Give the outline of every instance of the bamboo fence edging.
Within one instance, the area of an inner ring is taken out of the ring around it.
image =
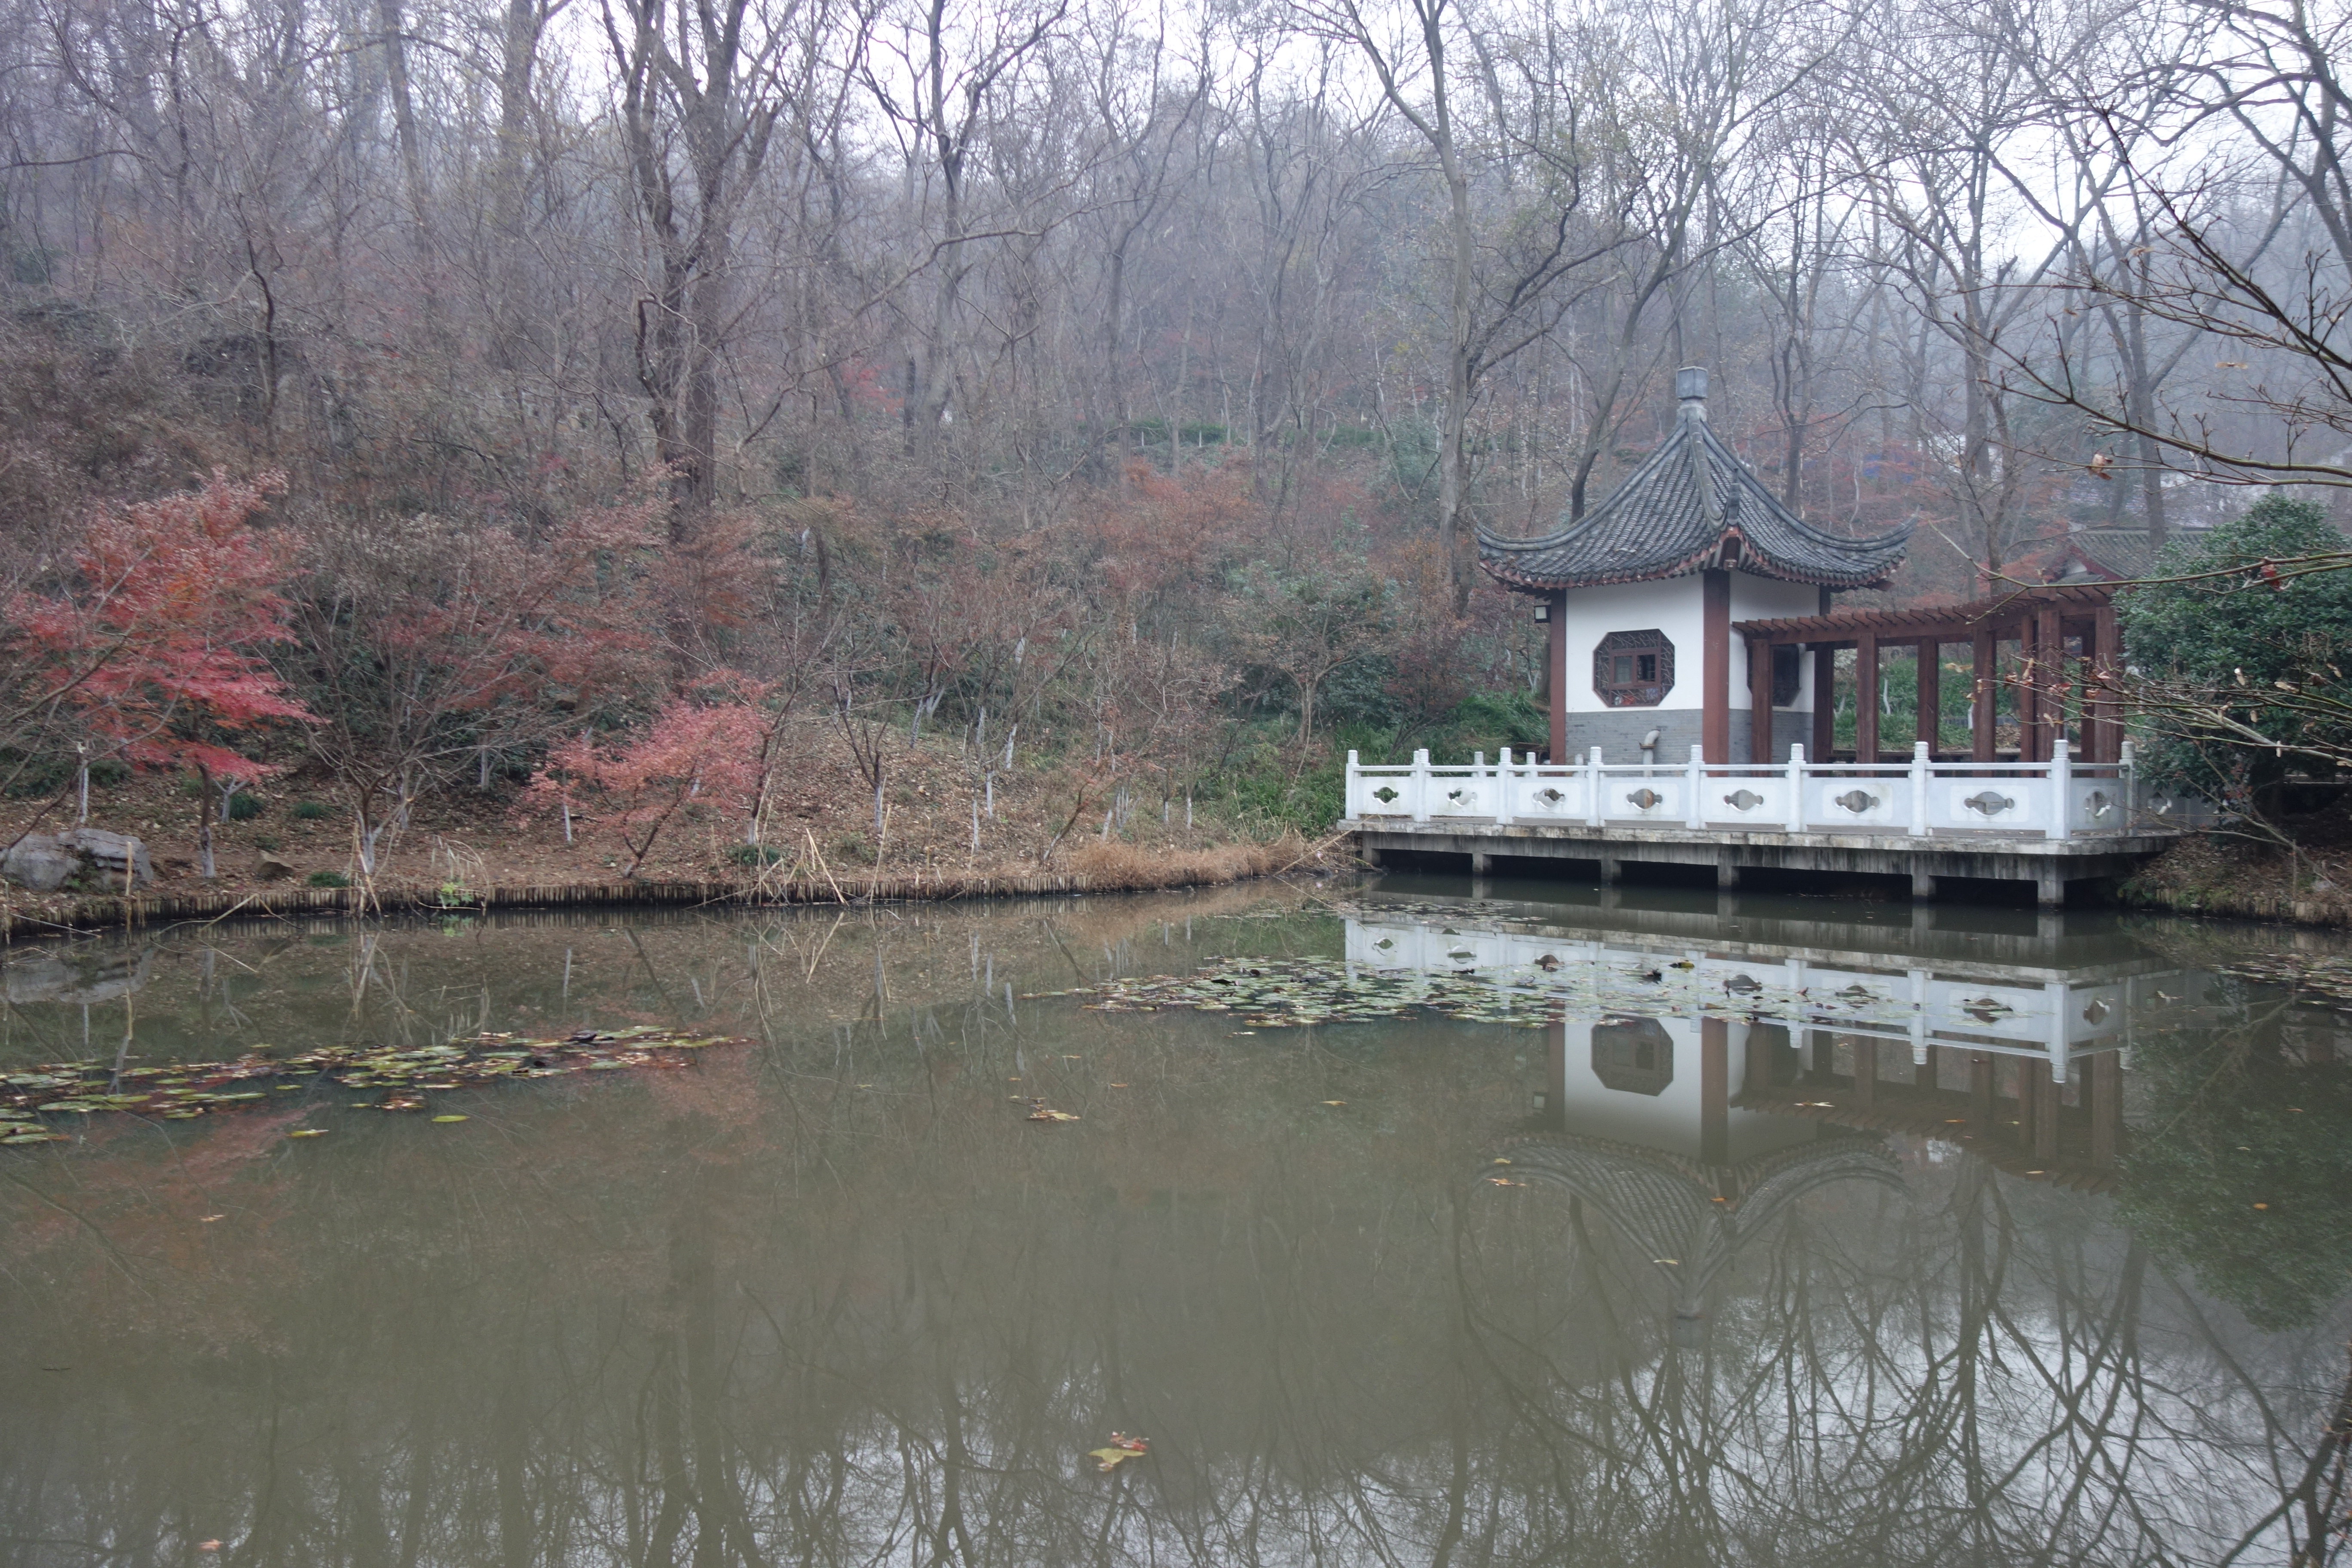
[[[0,940],[66,930],[90,931],[193,921],[420,913],[456,916],[489,911],[619,907],[850,905],[1141,891],[1223,884],[1277,873],[1183,868],[1159,876],[1101,878],[1076,873],[1045,873],[1024,876],[876,876],[860,890],[845,893],[831,880],[658,881],[504,886],[467,890],[462,900],[428,888],[397,890],[297,887],[229,893],[89,898],[36,916],[0,903]]]

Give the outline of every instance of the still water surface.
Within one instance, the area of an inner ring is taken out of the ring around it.
[[[2347,1037],[2331,1010],[2215,971],[2279,933],[2086,916],[1642,893],[1395,880],[1313,892],[1257,889],[968,909],[170,931],[8,952],[0,1072],[67,1058],[132,1061],[648,1023],[748,1037],[681,1071],[581,1075],[432,1097],[458,1124],[360,1109],[332,1082],[191,1122],[76,1118],[74,1142],[0,1151],[0,1562],[10,1564],[1530,1563],[2285,1563],[2327,1506],[2324,1426],[2346,1388]],[[1078,988],[1208,971],[1239,988],[1228,1006],[1108,1009]],[[1368,1006],[1355,974],[1433,1003],[1381,1021],[1286,1025]],[[1087,1456],[1118,1431],[1148,1436],[1151,1452],[1105,1475]],[[1033,1100],[1079,1120],[1030,1121]]]

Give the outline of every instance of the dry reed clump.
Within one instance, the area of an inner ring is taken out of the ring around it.
[[[1189,849],[1150,847],[1121,842],[1099,842],[1084,846],[1070,855],[1071,868],[1102,888],[1143,889],[1240,879],[1285,870],[1313,856],[1312,848],[1294,831],[1272,841]]]

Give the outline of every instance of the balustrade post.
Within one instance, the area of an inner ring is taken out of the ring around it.
[[[1514,771],[1512,749],[1507,745],[1500,750],[1496,777],[1495,820],[1499,826],[1510,824],[1514,816],[1514,795],[1516,775]]]
[[[1927,835],[1929,822],[1928,790],[1932,778],[1932,762],[1928,742],[1916,742],[1910,770],[1911,793],[1909,835],[1916,837]]]
[[[1591,748],[1588,765],[1588,826],[1596,829],[1602,826],[1604,816],[1602,760],[1602,748],[1597,745]]]
[[[1702,794],[1706,784],[1703,746],[1696,744],[1691,747],[1685,773],[1686,789],[1685,812],[1686,826],[1695,829],[1704,828],[1706,821]]]
[[[1786,808],[1787,830],[1792,834],[1801,834],[1805,828],[1804,793],[1805,773],[1805,750],[1803,744],[1791,744],[1786,766],[1789,795]]]
[[[1363,803],[1360,795],[1360,756],[1358,750],[1351,749],[1347,752],[1345,790],[1346,816],[1351,819],[1360,819],[1363,814]]]
[[[1432,784],[1429,752],[1426,748],[1414,751],[1410,778],[1411,819],[1417,824],[1427,823],[1431,818],[1429,797]]]
[[[2127,830],[2137,822],[2137,795],[2136,753],[2134,742],[2127,739],[2121,742],[2118,752],[2118,788],[2123,808],[2122,822]]]
[[[2071,760],[2069,742],[2062,735],[2053,740],[2048,769],[2048,786],[2052,792],[2054,826],[2051,836],[2064,837],[2072,836],[2073,827],[2071,805]]]

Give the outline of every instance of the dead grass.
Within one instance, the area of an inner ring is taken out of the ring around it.
[[[992,816],[974,761],[952,737],[908,747],[901,733],[889,759],[884,832],[875,833],[873,795],[831,726],[814,721],[793,726],[763,837],[775,860],[764,869],[744,862],[740,827],[688,809],[646,859],[640,879],[755,888],[764,881],[808,883],[857,900],[875,889],[1072,874],[1097,889],[1150,889],[1233,880],[1316,865],[1313,845],[1200,811],[1189,828],[1181,795],[1162,823],[1160,801],[1137,785],[1125,825],[1098,837],[1108,790],[1074,770],[1041,765],[1024,752],[1015,769],[995,774]],[[358,884],[349,817],[330,780],[296,770],[251,791],[264,803],[260,816],[216,827],[220,877],[206,882],[195,874],[195,799],[177,779],[150,775],[92,790],[91,825],[141,837],[154,853],[158,881],[142,892],[169,898],[261,896],[301,886],[315,873],[334,872]],[[379,896],[428,895],[447,883],[467,889],[600,887],[616,884],[626,855],[615,834],[589,809],[574,816],[575,841],[566,845],[558,818],[518,811],[518,783],[502,779],[491,791],[455,790],[425,801],[372,885]],[[72,825],[60,803],[0,801],[0,840]],[[0,885],[0,907],[34,920],[79,900]],[[263,851],[294,868],[290,879],[265,882],[258,857]],[[327,808],[321,816],[296,815],[305,801]],[[1327,845],[1325,866],[1344,858]]]
[[[1144,889],[1238,879],[1276,873],[1314,860],[1315,849],[1294,832],[1271,841],[1233,843],[1200,848],[1146,845],[1118,841],[1089,843],[1067,857],[1072,870],[1098,885],[1128,889]]]

